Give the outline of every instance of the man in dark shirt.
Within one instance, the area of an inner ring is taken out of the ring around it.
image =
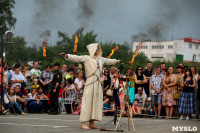
[[[146,93],[148,97],[149,95],[149,82],[152,75],[152,62],[150,61],[148,61],[146,65],[148,67],[144,70],[144,74],[146,77],[148,82],[144,84],[145,93]]]
[[[59,63],[55,63],[53,67],[55,71],[54,70],[54,74],[52,82],[52,86],[50,100],[51,106],[53,110],[53,112],[51,114],[57,115],[58,113],[58,96],[60,88],[60,85],[62,81],[62,73],[59,68],[60,68],[60,64]]]

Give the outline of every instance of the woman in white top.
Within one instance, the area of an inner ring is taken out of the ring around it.
[[[77,92],[76,96],[77,94],[76,99],[77,97],[76,101],[76,103],[77,105],[80,101],[80,99],[83,95],[84,88],[85,84],[85,82],[83,78],[83,73],[84,72],[80,71],[78,73],[78,78],[76,78],[74,84],[76,88]]]
[[[4,105],[6,109],[11,109],[12,106],[20,113],[18,114],[25,115],[25,114],[22,110],[19,105],[16,101],[17,99],[14,88],[12,87],[10,87],[7,94],[4,94]]]
[[[68,78],[66,82],[67,86],[65,88],[67,91],[67,98],[72,98],[74,101],[76,97],[76,91],[77,93],[74,83],[73,85],[73,80],[70,78]]]

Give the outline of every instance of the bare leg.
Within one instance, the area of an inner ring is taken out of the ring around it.
[[[96,129],[100,129],[101,128],[95,125],[93,120],[90,120],[89,127],[90,128]]]
[[[153,106],[156,117],[158,115],[157,111],[157,107],[155,106]]]
[[[170,112],[169,116],[172,117],[174,108],[172,105],[170,108],[169,106],[169,112]]]
[[[170,117],[169,116],[169,107],[167,106],[165,107],[166,113],[166,118]]]
[[[85,122],[81,122],[81,127],[82,129],[89,130],[90,129],[86,124]]]
[[[158,116],[160,116],[161,108],[161,103],[158,103]]]

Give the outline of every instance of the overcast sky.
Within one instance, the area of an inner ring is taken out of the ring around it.
[[[200,0],[16,0],[15,8],[13,9],[14,15],[17,19],[15,29],[12,30],[15,36],[24,36],[28,44],[35,43],[41,44],[41,42],[45,39],[40,37],[40,34],[47,30],[51,31],[48,41],[52,46],[59,40],[57,32],[61,31],[69,34],[70,36],[75,33],[78,28],[82,26],[85,28],[84,32],[92,30],[99,35],[97,39],[99,42],[112,41],[119,43],[126,41],[130,43],[134,40],[150,39],[155,40],[172,40],[172,34],[174,39],[180,39],[186,37],[191,37],[196,39],[200,39]]]

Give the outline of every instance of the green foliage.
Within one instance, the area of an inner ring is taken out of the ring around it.
[[[0,33],[1,35],[10,28],[14,27],[17,20],[17,19],[13,17],[13,13],[11,9],[14,8],[15,1],[13,0],[0,0]]]

